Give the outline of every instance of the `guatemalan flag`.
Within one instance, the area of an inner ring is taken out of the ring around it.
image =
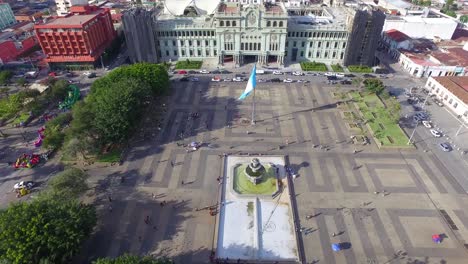
[[[253,91],[256,86],[256,65],[254,65],[245,90],[241,96],[240,95],[239,100],[243,100],[244,99]]]

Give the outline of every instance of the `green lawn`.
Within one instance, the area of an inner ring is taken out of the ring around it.
[[[244,171],[247,165],[242,165],[235,168],[234,174],[234,183],[233,187],[236,192],[240,194],[254,194],[269,195],[273,194],[276,190],[276,179],[274,169],[268,165],[264,165],[266,170],[265,175],[263,175],[263,181],[256,185],[251,182],[249,180],[245,175]]]
[[[107,153],[99,155],[97,159],[98,162],[107,162],[109,163],[118,162],[120,161],[121,151],[122,153],[121,149],[117,148],[112,150]]]
[[[326,71],[328,70],[325,64],[324,63],[310,62],[301,62],[300,64],[303,71]]]
[[[29,113],[23,112],[13,120],[13,124],[20,124],[22,122],[26,122],[29,118]]]
[[[378,111],[378,108],[384,108],[384,105],[378,97],[374,94],[368,94],[367,92],[363,92],[363,97],[357,92],[352,92],[351,95],[356,102],[361,112],[364,116],[372,130],[375,137],[386,146],[407,146],[408,138],[398,125],[391,118],[387,111]],[[390,141],[389,137],[394,141]],[[374,117],[373,112],[375,115]]]
[[[184,60],[186,61],[178,61],[176,64],[175,68],[178,69],[200,69],[203,63],[202,61],[188,61]]]
[[[349,65],[347,67],[350,72],[361,73],[373,73],[372,68],[371,68],[367,66],[357,65]]]
[[[344,71],[341,65],[339,64],[332,64],[331,66],[334,72],[344,72]]]

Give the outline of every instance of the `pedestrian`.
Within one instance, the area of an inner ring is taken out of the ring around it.
[[[174,167],[174,162],[172,160],[170,161],[171,167]]]
[[[184,181],[181,181],[181,184],[184,185]]]
[[[335,237],[336,235],[336,233],[334,231],[332,234],[332,237]]]
[[[160,202],[160,206],[163,207],[163,202]]]
[[[154,193],[152,193],[152,198],[155,199],[156,197]]]
[[[112,201],[111,195],[108,195],[108,198],[109,202],[113,202]]]
[[[111,213],[113,209],[111,205],[109,205],[109,210]]]

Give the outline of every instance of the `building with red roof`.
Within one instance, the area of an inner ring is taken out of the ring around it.
[[[0,32],[0,64],[4,64],[16,60],[21,56],[29,52],[38,45],[38,44],[33,28],[33,24],[26,22],[22,22],[4,30],[3,32]]]
[[[71,13],[65,17],[53,18],[35,26],[35,31],[42,49],[46,57],[46,61],[53,67],[66,67],[88,65],[98,66],[100,56],[104,53],[105,49],[109,47],[116,36],[116,32],[114,29],[109,9],[86,5],[87,6],[71,6]]]
[[[430,77],[426,83],[425,88],[435,95],[448,108],[461,118],[463,118],[465,122],[468,122],[468,76],[445,76],[443,77]]]

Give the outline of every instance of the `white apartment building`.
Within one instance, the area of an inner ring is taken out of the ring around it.
[[[426,81],[425,89],[429,90],[433,94],[435,94],[438,99],[443,102],[446,107],[455,113],[458,117],[463,118],[464,122],[468,122],[468,76],[446,76],[442,77],[431,77]]]
[[[88,4],[88,0],[55,0],[55,2],[57,7],[56,11],[59,16],[64,16],[68,14],[71,6],[80,5],[86,5]]]

